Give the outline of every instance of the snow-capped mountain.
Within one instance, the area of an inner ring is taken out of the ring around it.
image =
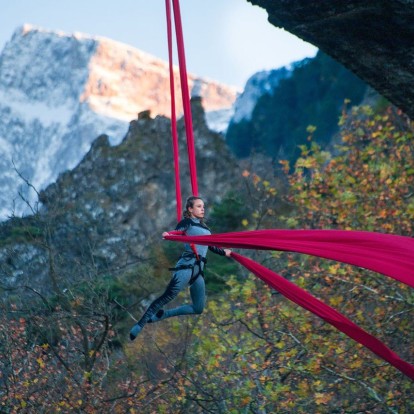
[[[234,106],[234,114],[231,120],[232,123],[238,123],[243,120],[250,120],[255,106],[260,97],[266,94],[272,94],[274,90],[282,79],[288,78],[292,72],[287,67],[284,67],[277,69],[257,72],[249,78],[242,93],[238,97]]]
[[[55,180],[60,173],[76,166],[89,149],[92,142],[101,134],[109,135],[111,144],[118,144],[125,136],[130,121],[137,118],[137,113],[149,109],[152,115],[170,115],[169,71],[167,63],[132,47],[109,39],[76,33],[70,34],[49,31],[26,25],[17,30],[0,55],[0,181],[2,190],[1,195],[0,220],[4,219],[14,211],[17,215],[24,211],[24,203],[18,194],[19,188],[23,196],[32,203],[37,199],[35,193],[29,190],[27,182],[39,190]],[[189,89],[202,98],[208,124],[212,130],[225,130],[232,115],[232,107],[238,93],[236,88],[188,74]],[[175,76],[177,103],[177,111],[181,112],[178,69]]]

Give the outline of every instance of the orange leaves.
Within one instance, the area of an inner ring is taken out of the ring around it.
[[[252,400],[250,396],[246,396],[241,399],[241,406],[243,407],[249,404]]]
[[[280,160],[279,163],[282,167],[282,171],[286,174],[288,174],[288,173],[290,169],[289,161],[287,160]]]
[[[25,412],[64,412],[81,411],[85,413],[107,412],[105,400],[108,396],[102,385],[102,378],[108,378],[108,352],[103,359],[91,346],[94,335],[102,327],[97,320],[91,319],[89,323],[77,315],[77,324],[70,329],[69,317],[62,317],[60,309],[50,315],[50,321],[37,316],[31,318],[15,320],[2,313],[0,317],[0,327],[7,323],[7,330],[1,330],[0,350],[6,358],[0,358],[0,367],[2,378],[0,385],[0,407],[5,408],[11,412],[18,412],[18,407]],[[41,331],[54,334],[53,341],[46,341],[50,338],[44,335],[44,342],[39,345],[35,345],[30,341],[42,339]],[[92,369],[83,375],[88,355],[93,355],[96,364],[88,368]],[[83,352],[86,341],[90,341],[87,350],[93,353]],[[118,385],[122,388],[123,382],[127,378],[123,378]],[[8,390],[7,395],[3,393],[5,385]],[[77,327],[82,323],[82,331]],[[34,324],[38,331],[34,332]],[[82,378],[87,381],[83,383]]]
[[[388,211],[385,209],[384,209],[382,210],[378,213],[378,216],[381,218],[386,218],[388,215]]]
[[[39,367],[43,369],[45,368],[45,364],[42,358],[40,357],[36,359],[37,364],[38,362]]]
[[[322,393],[316,392],[314,398],[315,396],[315,403],[318,405],[325,405],[329,403],[333,397],[332,393]]]

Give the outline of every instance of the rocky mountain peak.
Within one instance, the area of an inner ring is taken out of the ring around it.
[[[42,206],[38,214],[21,220],[17,219],[2,223],[0,229],[3,245],[0,249],[0,258],[5,265],[2,270],[1,280],[8,285],[23,284],[30,280],[46,290],[51,287],[44,281],[49,280],[47,263],[50,252],[43,242],[36,243],[36,236],[30,236],[25,243],[15,237],[19,230],[25,234],[32,231],[37,235],[49,235],[48,242],[56,253],[55,263],[62,278],[70,284],[78,275],[73,270],[73,263],[83,260],[82,272],[92,268],[99,272],[133,264],[148,256],[147,246],[152,242],[160,242],[162,231],[172,229],[176,224],[175,205],[174,167],[171,148],[170,119],[159,115],[153,118],[146,112],[144,116],[131,122],[126,137],[117,145],[110,145],[108,136],[102,135],[94,141],[89,151],[74,169],[63,173],[39,195]],[[201,196],[210,204],[220,202],[227,193],[238,185],[239,168],[220,134],[210,131],[206,123],[202,100],[198,98],[192,100],[197,161],[198,182]],[[180,169],[183,200],[191,194],[186,146],[184,120],[178,122],[180,150]]]

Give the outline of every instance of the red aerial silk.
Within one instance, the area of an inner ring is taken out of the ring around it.
[[[287,280],[281,276],[252,260],[233,252],[232,257],[241,264],[273,288],[295,303],[315,314],[347,335],[351,338],[360,343],[409,377],[414,380],[414,366],[403,360],[394,352],[379,340],[375,337],[371,335],[337,311],[324,303],[296,285]]]
[[[372,270],[393,278],[414,288],[414,239],[402,236],[362,231],[324,230],[259,230],[256,231],[233,232],[208,236],[197,236],[196,244],[248,249],[278,250],[302,253],[346,263]],[[183,236],[176,240],[183,242],[195,242],[194,238]],[[173,238],[167,237],[170,241]]]
[[[177,127],[176,115],[175,98],[174,76],[173,65],[172,38],[171,11],[170,0],[165,0],[166,9],[167,31],[168,43],[169,65],[170,94],[171,98],[171,130],[173,145],[173,151],[175,180],[176,202],[176,212],[177,222],[180,221],[182,210],[181,187],[180,182],[179,155],[179,151]]]
[[[356,231],[326,230],[261,230],[257,231],[238,232],[194,237],[172,235],[166,236],[165,239],[204,245],[254,249],[280,250],[304,253],[355,265],[376,271],[385,274],[409,285],[414,287],[414,240],[411,238],[386,234]],[[414,366],[403,360],[383,343],[352,322],[343,315],[284,278],[250,259],[233,252],[232,257],[249,270],[289,299],[323,319],[388,362],[409,377],[414,380]]]
[[[179,1],[173,0],[174,16],[176,34],[177,50],[178,54],[183,108],[187,141],[187,149],[192,190],[192,194],[198,196],[198,189],[195,150],[190,99],[187,76],[185,56],[183,32],[182,28]],[[174,169],[175,173],[176,209],[177,221],[180,220],[182,208],[179,161],[179,152],[177,128],[176,115],[173,63],[172,36],[171,11],[170,0],[165,0],[166,11],[167,29],[169,64],[170,92],[171,98],[171,129],[173,145]]]
[[[192,190],[193,196],[198,196],[197,176],[195,150],[193,129],[189,90],[188,85],[185,55],[183,31],[182,27],[179,0],[173,0],[174,19],[175,23],[177,47],[179,62],[182,98],[184,114],[187,143],[187,148],[191,181]]]
[[[242,232],[192,237],[182,236],[172,232],[165,239],[205,245],[251,249],[280,250],[302,253],[351,264],[378,272],[414,287],[414,240],[407,237],[367,232],[331,230],[259,230],[261,231]],[[375,337],[369,334],[337,311],[272,271],[253,261],[236,253],[231,253],[234,259],[289,299],[320,317],[372,351],[414,380],[414,366],[406,362]],[[186,68],[183,36],[179,0],[172,0],[173,3],[184,115],[187,140],[187,148],[192,189],[193,195],[198,196],[196,163],[191,110]],[[179,187],[178,152],[178,141],[176,137],[175,114],[175,103],[172,102],[173,119],[172,124],[177,203],[177,221],[179,220],[181,201],[181,191]],[[172,70],[171,21],[170,0],[166,0],[167,20],[170,62],[170,84],[172,100],[174,96],[173,74]]]

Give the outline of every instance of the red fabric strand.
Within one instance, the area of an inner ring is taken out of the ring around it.
[[[176,114],[175,99],[174,80],[172,42],[171,8],[170,0],[165,0],[166,8],[167,30],[168,45],[169,63],[170,92],[171,100],[171,130],[173,145],[173,151],[175,179],[176,203],[176,212],[177,222],[180,221],[182,212],[182,206],[181,189],[180,180],[179,157],[179,152],[177,128]]]
[[[168,231],[169,235],[185,235],[185,231],[179,230],[171,230],[173,231]]]
[[[196,167],[195,148],[194,143],[190,97],[187,78],[186,62],[185,57],[184,42],[180,11],[179,0],[173,0],[174,17],[175,23],[176,34],[180,73],[182,97],[184,113],[185,125],[187,140],[187,147],[191,180],[192,192],[194,196],[198,196],[197,174]]]
[[[164,239],[203,245],[251,249],[278,250],[303,253],[351,264],[372,270],[388,276],[414,287],[414,239],[402,236],[370,232],[333,230],[260,230],[256,231],[237,232],[204,236],[166,236]],[[344,316],[297,286],[275,273],[253,261],[233,252],[232,257],[245,267],[289,299],[320,317],[372,351],[414,380],[414,366],[403,360],[378,339],[363,330]]]
[[[366,232],[331,230],[259,230],[261,231],[242,232],[192,237],[178,236],[178,232],[172,232],[164,239],[213,246],[290,251],[307,254],[359,266],[381,273],[414,287],[414,240],[406,237]],[[388,362],[414,381],[414,366],[403,360],[379,340],[365,331],[341,314],[297,286],[282,277],[250,259],[233,252],[233,258],[253,273],[292,301],[320,317]],[[191,183],[193,195],[198,196],[196,163],[190,99],[187,76],[179,0],[172,0],[173,4],[180,75]],[[181,218],[181,193],[179,171],[178,140],[175,107],[174,78],[172,56],[172,36],[170,0],[166,0],[171,102],[171,127],[173,139],[177,208],[177,222]]]
[[[252,260],[233,252],[232,257],[238,262],[280,293],[290,300],[318,316],[370,350],[383,359],[388,362],[414,381],[414,366],[403,360],[395,353],[379,340],[365,331],[357,325],[335,310],[299,287],[283,278],[283,277]]]
[[[346,263],[372,270],[395,279],[414,288],[414,239],[409,237],[371,232],[357,231],[327,230],[259,230],[253,231],[238,232],[192,237],[166,237],[166,239],[184,242],[193,242],[197,244],[224,247],[288,251],[307,254]]]

